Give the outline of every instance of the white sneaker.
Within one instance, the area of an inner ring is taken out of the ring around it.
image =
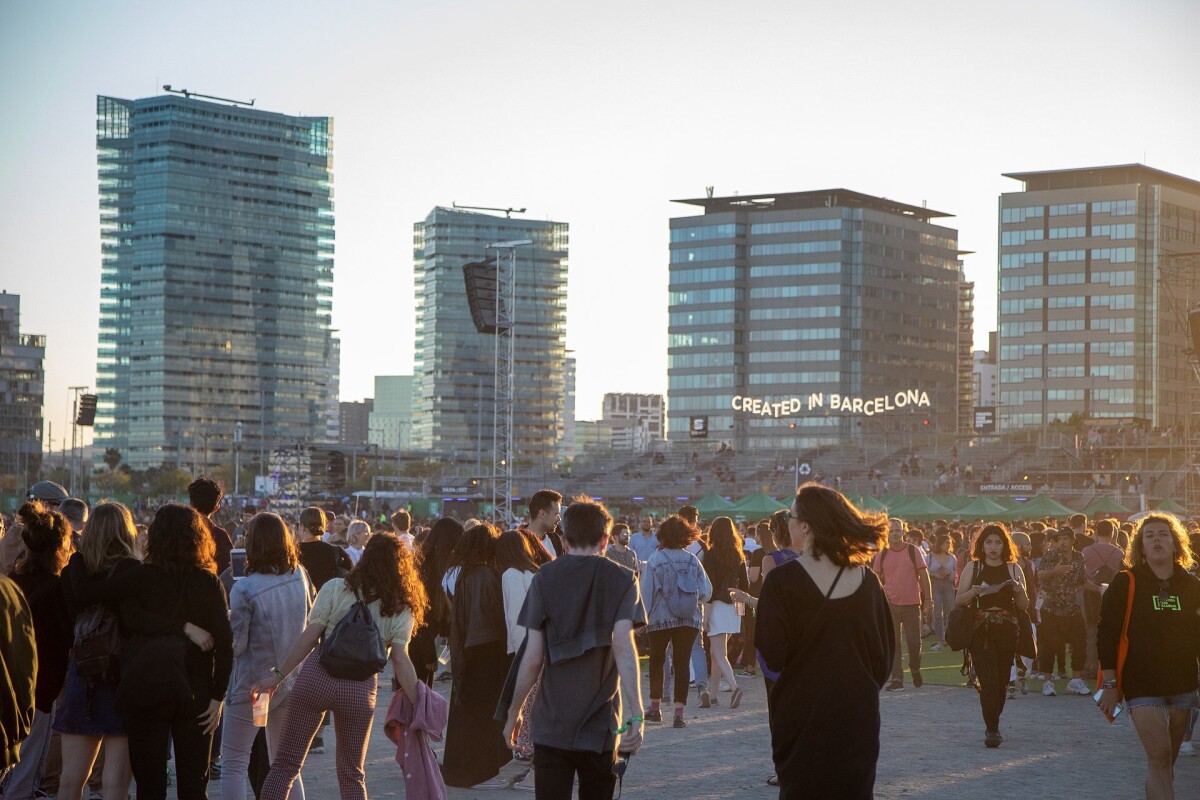
[[[1044,696],[1051,697],[1056,696],[1056,691],[1053,682],[1049,681],[1045,681],[1043,685],[1042,693]]]
[[[1179,754],[1183,755],[1194,756],[1196,751],[1195,750],[1192,741],[1185,741],[1180,744]]]
[[[1090,695],[1091,691],[1085,682],[1080,678],[1076,678],[1069,681],[1067,685],[1068,692],[1074,694],[1083,696]]]

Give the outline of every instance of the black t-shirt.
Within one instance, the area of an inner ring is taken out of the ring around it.
[[[352,569],[353,564],[348,555],[340,547],[321,541],[315,540],[299,544],[299,559],[301,564],[308,572],[313,585],[318,591],[330,578],[339,577],[339,569],[347,572]]]

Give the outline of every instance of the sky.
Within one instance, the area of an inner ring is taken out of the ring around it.
[[[996,322],[997,197],[1022,186],[1001,173],[1137,162],[1200,179],[1199,5],[1189,0],[1047,0],[818,3],[804,0],[679,1],[580,3],[567,0],[395,0],[175,3],[0,0],[0,221],[0,288],[22,295],[22,330],[47,335],[45,414],[58,449],[69,414],[70,386],[95,385],[100,261],[94,96],[135,98],[159,94],[161,85],[256,102],[267,111],[333,116],[336,243],[333,323],[342,340],[341,399],[370,397],[375,375],[411,373],[414,323],[412,226],[438,204],[528,208],[527,217],[570,222],[568,345],[578,358],[577,418],[598,418],[604,392],[666,392],[668,219],[698,212],[671,199],[700,197],[710,185],[718,195],[846,188],[950,213],[976,293],[975,342],[981,350]]]

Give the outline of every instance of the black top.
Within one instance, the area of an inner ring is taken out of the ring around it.
[[[205,518],[210,534],[215,546],[215,559],[218,575],[228,569],[231,563],[231,552],[233,544],[230,534],[222,527],[209,519]]]
[[[1162,581],[1144,564],[1134,568],[1135,590],[1129,625],[1129,651],[1122,672],[1122,692],[1125,698],[1170,696],[1195,691],[1197,687],[1197,664],[1200,653],[1200,581],[1177,565],[1167,582]],[[1097,651],[1102,669],[1116,669],[1118,646],[1128,601],[1129,577],[1126,571],[1116,576],[1103,596],[1097,635]]]
[[[451,675],[456,686],[468,681],[466,649],[497,642],[507,643],[507,627],[505,622],[501,580],[495,569],[485,564],[474,564],[463,568],[456,581],[451,613],[451,627],[449,641],[452,662],[456,665]]]
[[[720,570],[715,564],[709,564],[714,561],[709,550],[702,562],[703,566],[712,586],[711,600],[714,602],[733,603],[728,591],[734,587],[749,592],[749,585],[746,562],[741,562]]]
[[[971,583],[981,585],[998,585],[1013,579],[1013,573],[1017,566],[1006,563],[994,566],[989,566],[983,561],[974,562],[976,569],[983,568],[979,578],[973,579]],[[999,609],[1012,613],[1016,611],[1014,588],[1011,584],[992,594],[982,595],[978,598],[978,608],[982,610]]]
[[[299,559],[301,564],[307,571],[314,586],[318,591],[330,579],[344,574],[353,568],[353,563],[346,552],[337,546],[318,540],[299,543]]]
[[[762,570],[763,559],[766,554],[765,549],[761,547],[756,550],[747,556],[747,568],[759,568],[759,578],[751,584],[748,593],[753,596],[757,597],[761,592],[761,588],[763,581]]]
[[[65,681],[69,653],[73,640],[72,618],[68,615],[60,576],[42,572],[34,574],[12,574],[12,579],[24,593],[30,609],[34,629],[37,660],[35,706],[38,711],[49,713]]]
[[[848,597],[826,600],[801,563],[795,560],[775,568],[765,579],[757,613],[755,643],[770,669],[782,671],[771,695],[770,716],[773,755],[781,786],[781,797],[872,798],[879,747],[879,692],[890,674],[895,634],[886,598],[875,572],[863,570],[862,585]],[[828,605],[818,629],[809,636],[807,630],[823,603]]]

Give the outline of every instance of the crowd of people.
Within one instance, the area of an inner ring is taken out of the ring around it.
[[[836,489],[815,482],[799,487],[791,505],[762,520],[701,519],[691,505],[659,521],[649,516],[615,522],[601,503],[542,489],[530,498],[526,523],[504,530],[487,521],[441,518],[420,526],[403,509],[372,523],[307,507],[293,520],[259,509],[223,509],[221,487],[201,477],[189,487],[189,504],[162,503],[141,531],[129,509],[115,502],[89,506],[52,482],[37,483],[0,541],[4,610],[3,799],[126,797],[135,782],[139,798],[206,797],[209,781],[220,781],[222,798],[303,799],[305,758],[324,751],[323,727],[336,730],[335,772],[341,798],[366,798],[365,762],[383,674],[392,676],[385,731],[395,744],[407,797],[446,797],[446,787],[529,791],[546,798],[611,798],[648,725],[687,728],[687,708],[741,707],[745,682],[763,678],[775,774],[781,797],[870,798],[877,778],[881,694],[922,688],[922,648],[963,650],[963,676],[978,692],[986,748],[1000,747],[1005,703],[1041,683],[1041,695],[1092,694],[1110,720],[1127,710],[1147,756],[1146,797],[1171,798],[1175,758],[1189,752],[1199,707],[1200,581],[1196,576],[1200,530],[1158,511],[1130,523],[1076,517],[1017,525],[947,522],[918,525],[858,509]],[[639,655],[649,661],[645,697]],[[445,738],[440,763],[430,743]]]

